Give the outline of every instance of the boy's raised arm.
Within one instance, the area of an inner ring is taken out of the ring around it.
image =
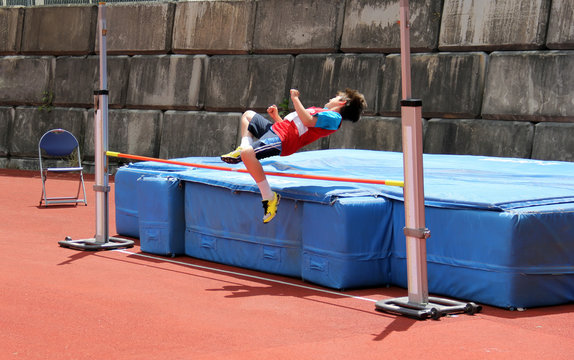
[[[299,118],[304,125],[308,127],[313,127],[316,123],[316,118],[311,115],[304,107],[299,99],[299,95],[300,95],[299,91],[295,89],[290,90],[291,99],[296,111]]]
[[[284,120],[279,116],[278,109],[276,105],[272,105],[267,108],[267,112],[270,116],[274,122],[280,122]]]

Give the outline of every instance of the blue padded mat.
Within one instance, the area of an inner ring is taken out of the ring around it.
[[[184,227],[180,225],[185,223],[184,214],[184,193],[182,181],[172,176],[163,177],[157,176],[141,176],[137,181],[137,186],[140,247],[142,251],[165,256],[173,256],[185,253],[183,240],[184,236]]]
[[[429,292],[503,307],[527,307],[551,305],[574,301],[574,163],[491,157],[424,154],[426,221],[432,235],[427,241]],[[186,221],[193,219],[186,233],[210,233],[208,237],[195,235],[189,240],[204,246],[185,252],[191,254],[208,252],[210,260],[225,262],[266,271],[302,277],[309,281],[333,288],[345,288],[391,284],[406,286],[403,192],[401,188],[389,186],[269,176],[269,181],[273,189],[281,194],[285,200],[283,211],[302,205],[303,212],[282,225],[292,227],[290,238],[276,244],[267,236],[251,259],[232,256],[235,250],[245,251],[241,256],[248,256],[253,239],[261,229],[257,226],[233,239],[233,245],[225,245],[224,236],[216,239],[213,234],[221,233],[220,225],[211,226],[213,220],[203,219],[197,214],[186,214]],[[325,150],[298,153],[287,157],[274,157],[262,161],[265,171],[373,179],[403,180],[401,153],[360,150]],[[226,190],[217,194],[217,202],[234,201],[233,194],[254,193],[244,206],[251,206],[258,201],[258,189],[249,175],[232,171],[220,171],[143,161],[122,168],[117,172],[121,179],[134,179],[121,172],[147,172],[175,176],[186,182]],[[121,194],[130,192],[128,181],[116,182],[116,205],[131,209],[137,200]],[[195,158],[175,159],[184,162],[209,164],[237,169],[244,168],[242,164],[228,165],[215,158]],[[205,198],[202,203],[210,214],[217,214],[218,210]],[[277,259],[276,265],[267,266],[254,256]],[[302,214],[309,214],[322,222],[317,227]],[[329,231],[328,221],[340,224],[340,230]],[[254,209],[253,221],[259,222],[261,214]],[[216,242],[219,246],[218,253],[208,248]],[[198,208],[186,204],[186,210]],[[364,213],[373,213],[360,221]],[[193,194],[192,199],[200,199],[199,194]]]
[[[140,166],[144,163],[121,167],[114,177],[115,191],[116,229],[118,234],[136,238],[140,238],[140,228],[139,200],[137,180],[143,177],[161,176],[159,175],[167,176],[171,173],[177,174],[177,170],[170,166],[157,166],[159,163],[148,163],[149,166]]]

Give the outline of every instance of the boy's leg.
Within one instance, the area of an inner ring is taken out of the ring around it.
[[[241,127],[242,143],[236,150],[228,154],[221,156],[222,160],[229,163],[236,163],[243,161],[248,171],[256,183],[261,193],[264,210],[263,222],[267,223],[275,216],[280,198],[280,195],[272,191],[266,177],[262,166],[258,160],[271,156],[280,155],[281,151],[281,142],[279,138],[271,129],[272,123],[260,115],[252,111],[246,111],[241,118]],[[254,142],[253,139],[259,139]]]
[[[245,148],[252,145],[255,136],[248,131],[249,124],[256,112],[249,110],[242,114],[241,119],[240,128],[241,138],[241,142],[239,146],[235,150],[221,156],[221,160],[227,163],[234,164],[241,162],[241,149]]]
[[[248,110],[242,114],[240,128],[241,132],[241,138],[242,136],[240,147],[244,148],[253,144],[254,139],[254,135],[249,132],[248,128],[251,121],[253,117],[256,113],[254,111]]]
[[[263,222],[266,223],[270,221],[275,217],[280,199],[280,195],[272,191],[261,164],[257,158],[254,148],[250,146],[241,150],[241,157],[246,168],[256,183],[261,193],[264,212]]]

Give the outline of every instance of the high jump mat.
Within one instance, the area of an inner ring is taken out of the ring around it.
[[[272,188],[281,195],[277,216],[268,224],[262,224],[263,213],[259,191],[249,174],[145,161],[120,167],[115,176],[116,229],[119,235],[139,238],[142,251],[167,256],[188,256],[264,272],[299,278],[312,283],[339,290],[390,285],[407,287],[403,188],[394,186],[274,176],[267,177]],[[506,308],[521,308],[561,304],[574,301],[574,163],[477,156],[423,154],[426,227],[431,231],[431,237],[426,240],[428,287],[430,293]],[[340,149],[302,152],[286,157],[272,157],[261,161],[265,171],[286,174],[302,174],[363,179],[403,180],[402,153],[364,150]],[[244,168],[243,164],[227,165],[215,157],[191,157],[175,160],[188,163]]]

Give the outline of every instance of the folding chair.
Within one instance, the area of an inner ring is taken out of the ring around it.
[[[39,160],[42,182],[42,197],[40,201],[40,207],[43,202],[45,207],[51,204],[62,204],[71,203],[75,204],[82,203],[87,206],[85,189],[79,144],[73,134],[66,130],[62,129],[53,129],[46,132],[41,138],[38,145],[39,156]],[[77,193],[75,197],[48,197],[46,191],[46,183],[49,173],[79,173],[79,183]],[[68,157],[68,161],[72,167],[50,167],[44,168],[43,157],[60,158]],[[80,199],[80,188],[84,196]]]

